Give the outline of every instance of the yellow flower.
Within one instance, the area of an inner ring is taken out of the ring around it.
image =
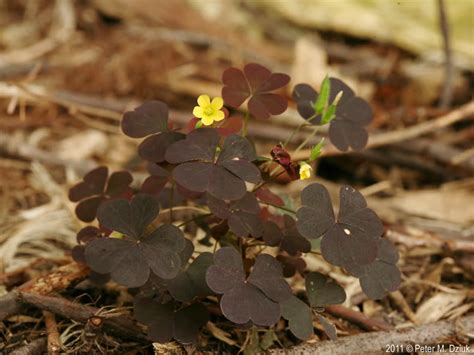
[[[312,167],[308,164],[305,162],[301,162],[300,165],[299,173],[300,177],[300,180],[304,180],[310,178],[311,176]]]
[[[223,106],[223,100],[221,97],[217,97],[213,98],[211,103],[210,97],[207,95],[200,95],[197,101],[199,106],[195,106],[193,110],[193,115],[198,118],[200,118],[203,124],[207,126],[212,125],[216,121],[220,121],[224,119],[226,114],[221,110]]]
[[[122,239],[126,236],[125,235],[119,232],[115,231],[113,231],[109,236],[111,238]]]

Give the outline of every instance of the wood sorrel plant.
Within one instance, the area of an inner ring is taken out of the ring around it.
[[[137,320],[146,325],[151,341],[166,342],[174,339],[182,343],[195,342],[200,329],[210,318],[209,310],[214,300],[218,299],[222,315],[237,325],[274,326],[282,317],[288,321],[289,330],[299,339],[308,339],[313,332],[313,315],[319,320],[332,339],[336,332],[324,315],[324,306],[345,302],[344,289],[331,279],[317,272],[307,272],[302,255],[311,251],[310,240],[321,238],[320,249],[323,259],[360,279],[361,288],[370,298],[377,299],[398,288],[401,274],[396,266],[398,254],[393,245],[383,237],[383,225],[358,191],[348,186],[341,187],[339,211],[336,218],[327,188],[318,183],[309,184],[301,193],[301,207],[295,212],[265,186],[279,168],[292,179],[308,179],[312,173],[311,162],[316,160],[324,148],[323,141],[314,146],[305,162],[294,162],[286,148],[293,135],[283,144],[276,145],[270,153],[273,159],[259,158],[251,141],[246,136],[249,117],[265,119],[284,112],[289,104],[285,98],[274,92],[288,84],[290,78],[284,74],[271,72],[260,64],[247,64],[244,69],[228,68],[223,75],[222,97],[199,96],[190,130],[187,134],[172,129],[168,121],[168,105],[159,101],[148,102],[123,115],[122,130],[128,137],[143,138],[138,150],[139,155],[147,161],[150,174],[139,191],[131,190],[132,175],[127,172],[115,172],[108,177],[108,168],[100,167],[88,173],[81,182],[70,190],[70,200],[79,203],[76,210],[79,219],[90,223],[97,217],[98,227],[88,226],[78,233],[78,244],[72,252],[76,260],[89,266],[93,278],[114,281],[126,287],[139,289],[134,299],[134,313]],[[368,136],[364,127],[373,119],[370,106],[341,81],[326,77],[319,93],[307,84],[296,85],[292,96],[304,121],[296,130],[306,125],[314,126],[313,137],[320,125],[329,125],[328,138],[341,151],[365,148]],[[214,253],[195,253],[193,244],[173,222],[172,210],[178,207],[191,209],[196,215],[184,223],[195,223],[206,232],[206,238],[198,242],[214,246]],[[305,277],[306,293],[295,294],[286,279],[297,272]],[[238,109],[247,99],[248,113],[243,122],[229,115],[224,105]],[[170,210],[171,223],[161,223],[159,212],[164,206]],[[262,178],[262,171],[274,162],[280,166]],[[276,257],[265,253],[267,247],[277,248]],[[305,146],[309,138],[297,150]]]

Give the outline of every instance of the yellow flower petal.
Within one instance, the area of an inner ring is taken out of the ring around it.
[[[311,176],[311,172],[312,168],[309,164],[305,163],[300,163],[300,168],[299,173],[301,181],[302,180],[309,179]]]
[[[212,99],[211,105],[214,110],[220,110],[223,106],[224,103],[222,98],[220,97],[216,97]]]
[[[201,122],[206,126],[212,125],[214,121],[213,117],[211,116],[204,115],[202,118]]]
[[[193,115],[198,118],[202,118],[203,114],[203,108],[198,106],[195,106],[193,110]]]
[[[204,107],[209,106],[211,104],[210,99],[211,98],[207,95],[200,95],[197,100],[199,106]]]
[[[220,121],[224,119],[225,117],[225,116],[224,112],[219,110],[220,111],[216,111],[212,117],[214,121]]]

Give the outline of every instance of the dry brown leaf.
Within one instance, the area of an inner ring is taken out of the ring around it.
[[[208,329],[214,337],[224,342],[229,345],[233,346],[237,345],[237,342],[230,338],[231,334],[219,328],[213,323],[209,321],[207,324]]]
[[[439,320],[445,317],[448,312],[462,304],[466,297],[465,295],[461,294],[451,294],[440,292],[423,302],[417,310],[415,315],[417,320],[422,324],[431,323]]]

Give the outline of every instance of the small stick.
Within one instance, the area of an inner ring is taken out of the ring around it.
[[[42,295],[30,292],[21,292],[16,292],[20,301],[27,304],[34,306],[42,310],[48,311],[66,318],[74,320],[81,323],[86,323],[92,317],[100,316],[100,309],[93,307],[84,305],[70,301],[62,297],[55,297]],[[103,329],[118,336],[138,341],[146,341],[147,339],[140,328],[135,323],[131,318],[122,315],[113,317],[104,315],[103,318]]]
[[[411,321],[418,326],[419,322],[415,314],[407,302],[405,298],[402,293],[398,290],[396,291],[388,294],[388,295],[393,302],[394,302],[410,321]]]
[[[44,321],[46,327],[47,335],[47,344],[48,354],[53,355],[58,355],[61,349],[61,345],[60,336],[57,325],[55,315],[48,311],[43,311]]]
[[[387,323],[383,321],[370,318],[366,317],[363,313],[355,311],[349,308],[343,306],[337,305],[325,306],[325,310],[332,315],[336,317],[342,318],[352,323],[357,325],[363,329],[370,331],[383,330],[387,331],[393,329],[393,327]]]
[[[390,132],[374,134],[370,136],[366,149],[393,144],[415,138],[420,136],[443,128],[473,116],[474,114],[474,101],[472,101],[442,116],[419,124],[411,127]],[[322,156],[331,156],[341,154],[334,146],[328,144],[322,152]],[[304,149],[297,154],[293,154],[292,157],[295,160],[307,159],[311,151],[310,149]]]
[[[288,350],[271,350],[269,354],[283,354],[287,355],[306,354],[334,354],[332,355],[344,354],[389,353],[399,352],[406,353],[414,353],[422,350],[420,349],[415,349],[415,345],[419,346],[424,345],[436,345],[434,351],[440,351],[437,345],[448,344],[454,344],[459,345],[458,340],[466,341],[466,338],[470,338],[474,332],[474,315],[461,318],[456,321],[440,321],[433,323],[420,326],[410,329],[375,332],[367,333],[340,338],[335,341],[324,341],[311,344],[305,343]],[[447,345],[440,352],[445,352],[449,351],[449,346]],[[469,352],[468,348],[464,348],[464,352]],[[389,345],[395,345],[395,348],[390,348]]]
[[[33,292],[40,294],[48,294],[52,292],[66,289],[73,283],[77,282],[87,277],[90,271],[89,268],[84,265],[79,264],[73,261],[72,263],[62,266],[47,275],[36,278],[27,282],[18,288],[20,291]]]
[[[11,352],[10,355],[31,355],[44,354],[47,348],[47,339],[46,337],[42,337],[34,340],[23,346]]]
[[[452,96],[454,67],[452,57],[452,53],[450,35],[450,30],[448,21],[447,17],[445,1],[443,0],[438,0],[439,20],[440,30],[442,35],[443,41],[443,46],[445,57],[445,79],[441,96],[439,107],[442,108],[446,108],[450,106],[452,100]]]

